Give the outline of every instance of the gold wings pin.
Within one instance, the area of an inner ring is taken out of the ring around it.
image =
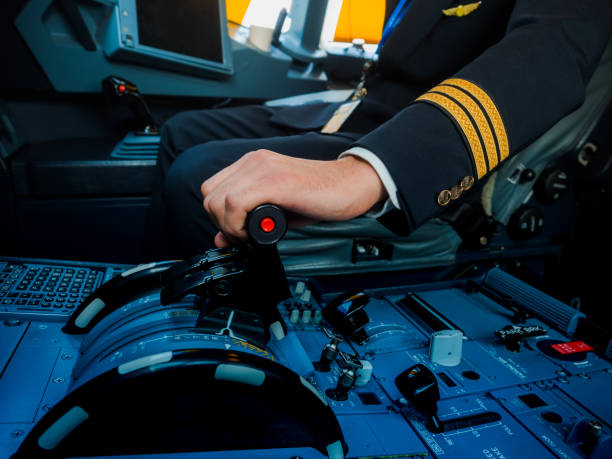
[[[451,8],[442,10],[442,13],[446,16],[452,16],[461,17],[465,16],[469,14],[478,8],[483,1],[479,1],[477,2],[463,5],[459,5],[456,7]]]

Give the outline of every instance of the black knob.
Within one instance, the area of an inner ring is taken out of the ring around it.
[[[532,238],[538,235],[544,226],[544,217],[542,211],[537,208],[530,206],[522,206],[513,213],[509,221],[507,228],[509,237],[516,241],[524,241]]]
[[[352,338],[359,343],[367,341],[367,336],[363,328],[369,322],[369,318],[364,309],[369,302],[369,297],[365,292],[354,290],[341,294],[328,303],[322,311],[323,316],[329,323],[333,325],[340,334]]]
[[[264,204],[257,207],[250,212],[247,217],[246,226],[250,242],[260,245],[272,245],[277,243],[284,235],[287,229],[287,220],[283,211],[277,206],[270,204]]]
[[[519,181],[519,183],[523,184],[532,181],[536,176],[535,172],[531,169],[527,168],[528,169],[524,169],[520,176]]]
[[[559,169],[548,168],[544,170],[541,174],[535,186],[534,190],[537,198],[542,202],[547,203],[551,203],[558,200],[568,192],[570,183],[567,173]]]
[[[440,398],[438,383],[436,377],[428,368],[421,364],[416,364],[398,375],[395,380],[396,385],[402,396],[413,405],[415,409],[428,419],[430,423],[434,425],[434,430],[438,430],[440,422],[437,416],[437,403]]]

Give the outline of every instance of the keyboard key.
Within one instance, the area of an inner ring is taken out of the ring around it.
[[[27,304],[30,305],[38,305],[42,302],[41,301],[36,299],[34,300],[29,300]]]
[[[27,302],[27,300],[23,299],[19,299],[15,301],[15,304],[18,305],[25,305]]]
[[[14,300],[10,298],[5,298],[2,302],[2,304],[9,305],[13,304],[14,302]]]
[[[31,296],[31,294],[29,293],[24,293],[20,295],[20,298],[30,298]]]

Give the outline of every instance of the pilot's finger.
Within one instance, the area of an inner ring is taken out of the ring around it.
[[[214,242],[215,246],[221,248],[229,246],[231,243],[230,239],[227,238],[222,232],[218,232],[214,238]]]
[[[243,240],[247,238],[247,233],[245,228],[247,213],[259,205],[267,203],[274,204],[282,204],[279,200],[279,190],[267,176],[262,177],[258,171],[254,171],[242,182],[242,186],[238,186],[227,193],[225,200],[225,208],[222,221],[220,221],[222,231],[227,235]]]
[[[243,165],[242,166],[234,167],[232,172],[227,175],[224,180],[214,186],[204,199],[203,204],[204,208],[208,212],[216,226],[221,230],[224,231],[225,214],[227,209],[227,205],[226,201],[229,193],[240,194],[240,190],[249,179],[249,169]]]
[[[246,154],[236,161],[215,174],[206,180],[201,185],[201,190],[203,198],[204,198],[211,193],[222,183],[229,177],[246,165],[257,161],[261,154],[258,155],[259,151],[254,151]]]

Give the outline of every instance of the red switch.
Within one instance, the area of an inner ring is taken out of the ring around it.
[[[562,343],[551,345],[553,349],[561,354],[565,355],[572,354],[580,352],[585,352],[595,350],[591,346],[581,341],[573,341],[575,342]]]
[[[260,222],[260,229],[266,233],[270,233],[275,229],[276,225],[275,221],[272,218],[268,217],[264,217]]]

